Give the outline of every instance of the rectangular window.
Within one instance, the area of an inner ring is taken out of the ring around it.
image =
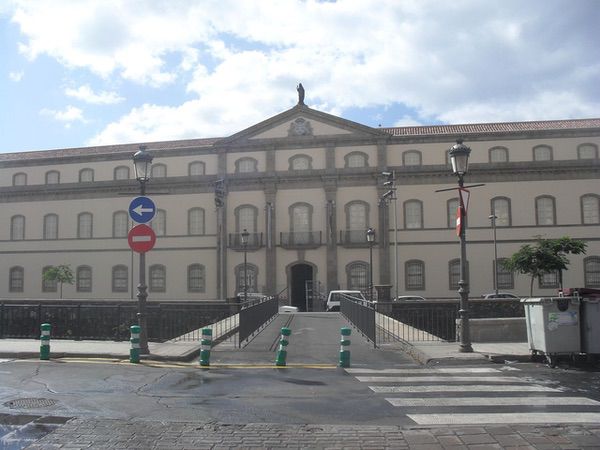
[[[513,272],[507,270],[503,267],[502,262],[503,260],[498,259],[497,276],[497,285],[498,289],[514,289],[514,279]]]
[[[559,287],[558,276],[558,272],[554,272],[552,273],[543,274],[539,279],[539,288],[546,289],[554,289]]]
[[[406,290],[421,290],[425,289],[424,272],[424,264],[418,260],[413,262],[407,262],[406,267]]]

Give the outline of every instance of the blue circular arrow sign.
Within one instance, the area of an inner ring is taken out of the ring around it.
[[[149,198],[144,196],[140,196],[133,199],[129,206],[129,214],[133,221],[140,223],[146,223],[150,221],[154,216],[156,212],[156,207],[153,201]]]

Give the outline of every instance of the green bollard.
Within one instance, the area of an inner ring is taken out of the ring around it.
[[[51,324],[47,323],[41,324],[40,349],[40,360],[50,360],[50,342]]]
[[[278,351],[275,363],[277,367],[278,366],[286,366],[287,348],[289,343],[288,339],[291,334],[291,329],[284,326],[281,330],[281,334]]]
[[[131,338],[130,339],[131,346],[130,353],[130,363],[140,363],[140,332],[141,328],[137,324],[130,327]]]
[[[212,328],[203,328],[202,331],[201,347],[200,358],[200,362],[199,360],[201,366],[210,366],[210,354],[212,346]]]
[[[350,367],[350,342],[351,328],[346,327],[342,327],[341,330],[340,353],[339,358],[339,366],[346,368]]]

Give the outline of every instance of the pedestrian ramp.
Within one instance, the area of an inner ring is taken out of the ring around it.
[[[357,381],[367,384],[370,390],[381,397],[401,414],[405,415],[419,425],[454,425],[574,423],[600,423],[600,401],[572,393],[564,388],[525,376],[517,368],[467,367],[439,367],[435,368],[401,368],[385,369],[351,368],[345,369],[347,373],[355,377]]]

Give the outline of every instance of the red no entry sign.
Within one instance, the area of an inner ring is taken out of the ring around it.
[[[129,231],[128,235],[128,239],[129,247],[134,251],[139,253],[143,253],[147,252],[153,248],[155,244],[156,240],[156,235],[152,228],[144,224],[139,224],[134,227]]]

